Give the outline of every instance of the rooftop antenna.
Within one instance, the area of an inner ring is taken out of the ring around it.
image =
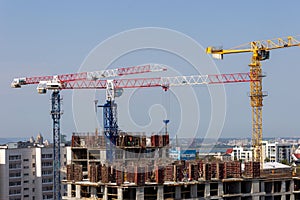
[[[177,134],[175,135],[176,147],[179,147],[178,138],[177,139]]]
[[[165,125],[165,135],[168,135],[167,124],[171,121],[167,119],[165,120],[163,120],[163,122]]]
[[[95,135],[97,138],[98,134],[98,130],[97,117],[97,108],[98,100],[94,100],[95,110],[96,117],[95,118],[95,122],[96,126],[95,131]]]

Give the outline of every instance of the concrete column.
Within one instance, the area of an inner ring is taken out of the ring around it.
[[[285,192],[286,190],[286,182],[285,181],[281,181],[281,191],[279,192]]]
[[[164,147],[162,150],[161,148],[162,154],[162,158],[166,158],[166,152]]]
[[[265,192],[265,182],[263,181],[261,181],[260,190],[261,192]]]
[[[286,200],[286,196],[285,195],[281,195],[281,200]]]
[[[241,182],[238,182],[238,193],[241,193]]]
[[[136,194],[136,189],[134,188],[128,188],[129,192],[128,190],[129,194],[129,199],[135,199],[133,198]]]
[[[218,182],[218,196],[220,196],[224,195],[223,184],[222,182]]]
[[[118,200],[123,200],[123,192],[122,187],[118,187],[117,190]]]
[[[164,198],[164,190],[163,186],[157,186],[157,200],[165,199]]]
[[[143,200],[144,198],[144,187],[137,187],[136,190],[136,200]]]
[[[126,152],[128,151],[122,151],[123,153],[123,160],[126,160]]]
[[[67,197],[72,197],[72,185],[71,184],[67,184]]]
[[[181,187],[180,186],[176,186],[175,191],[175,199],[181,199]]]
[[[205,197],[210,197],[210,183],[205,183],[204,196]]]
[[[81,190],[81,186],[80,185],[76,185],[76,198],[81,198],[81,192],[80,194]]]
[[[292,193],[294,190],[294,180],[291,180],[290,185],[290,192]]]
[[[90,187],[91,192],[90,190],[91,196],[93,198],[97,197],[97,191],[96,187]]]
[[[103,198],[101,199],[106,200],[108,199],[108,190],[106,185],[102,187],[104,187],[103,196]]]
[[[253,180],[252,183],[251,193],[253,194],[254,193],[259,193],[260,191],[259,184],[259,180]]]
[[[252,196],[252,198],[251,196],[252,200],[260,200],[260,197],[258,196]]]
[[[295,181],[291,180],[290,185],[290,191],[291,195],[290,196],[290,200],[295,200],[295,197],[293,193],[294,189],[294,182]]]
[[[291,194],[290,196],[290,200],[295,200],[295,198],[294,194]]]
[[[193,184],[195,185],[191,185],[191,187],[190,194],[191,198],[197,198],[197,184]]]

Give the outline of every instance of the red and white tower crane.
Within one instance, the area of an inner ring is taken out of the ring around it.
[[[99,79],[115,77],[134,74],[138,74],[142,73],[163,71],[167,69],[159,65],[151,64],[148,65],[136,66],[125,68],[110,69],[106,70],[90,72],[84,72],[78,73],[49,76],[28,77],[24,78],[15,78],[11,84],[11,87],[16,88],[20,88],[24,85],[38,85],[37,88],[38,93],[45,94],[48,90],[52,90],[51,101],[51,112],[53,123],[53,156],[54,154],[53,163],[53,200],[60,200],[61,198],[60,186],[61,182],[60,173],[60,135],[61,137],[60,130],[61,104],[60,90],[68,88],[64,86],[71,82],[75,83],[82,81],[90,81],[94,82]],[[76,88],[79,89],[84,89],[85,87]]]
[[[139,88],[160,87],[167,91],[170,87],[177,86],[188,86],[206,84],[221,84],[230,83],[249,82],[258,81],[253,79],[250,73],[214,74],[216,75],[202,75],[182,76],[166,77],[146,78],[110,79],[108,78],[134,74],[138,74],[152,72],[164,71],[167,69],[161,65],[155,64],[147,65],[92,72],[87,72],[50,76],[45,76],[21,78],[15,78],[11,84],[12,88],[19,88],[23,85],[38,85],[37,89],[39,93],[43,94],[47,92],[47,90],[52,90],[51,102],[52,106],[51,113],[53,121],[53,137],[54,149],[53,147],[54,157],[53,161],[54,163],[54,199],[56,200],[61,199],[60,188],[60,119],[61,113],[60,106],[60,90],[71,89],[106,89],[106,102],[103,106],[103,115],[104,133],[110,141],[110,144],[115,144],[116,138],[118,135],[117,112],[117,105],[115,102],[116,90],[122,90],[126,88]],[[111,152],[106,155],[113,155]]]

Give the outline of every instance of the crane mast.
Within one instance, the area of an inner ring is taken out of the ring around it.
[[[260,166],[263,167],[262,146],[263,133],[262,130],[262,117],[263,97],[267,96],[267,93],[262,90],[262,79],[264,76],[262,72],[261,62],[270,58],[270,51],[276,49],[298,46],[300,46],[300,41],[296,38],[300,36],[289,36],[285,38],[279,38],[267,40],[257,41],[252,42],[229,49],[225,49],[213,47],[207,47],[206,51],[208,54],[212,54],[213,58],[222,59],[224,54],[246,53],[248,52],[252,53],[251,63],[249,64],[250,70],[250,76],[252,80],[257,80],[250,82],[250,91],[249,95],[250,99],[250,104],[252,108],[252,137],[253,157],[254,161],[260,162]]]
[[[108,162],[112,162],[115,157],[115,154],[114,147],[116,144],[116,140],[118,136],[118,131],[117,110],[117,105],[115,102],[115,90],[113,80],[107,80],[106,89],[106,103],[103,105],[98,106],[103,108],[103,123],[104,133],[106,137],[106,152]]]
[[[53,179],[54,184],[53,187],[54,195],[54,199],[58,199],[57,200],[61,199],[60,180],[61,180],[60,173],[60,169],[61,165],[60,162],[61,158],[60,153],[60,135],[61,137],[60,131],[60,127],[61,109],[61,99],[60,94],[58,90],[54,90],[52,93],[51,98],[51,112],[53,123],[53,156],[54,154],[53,163],[53,175],[54,181]]]
[[[260,162],[262,167],[263,162],[262,153],[262,115],[263,99],[266,95],[267,94],[263,92],[262,87],[262,80],[263,76],[262,71],[261,64],[260,62],[261,58],[256,50],[253,54],[251,62],[249,65],[250,69],[250,74],[254,79],[259,80],[254,82],[250,82],[250,95],[249,93],[251,108],[252,106],[252,137],[253,157],[255,161]]]

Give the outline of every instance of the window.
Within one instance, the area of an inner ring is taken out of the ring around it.
[[[29,183],[29,181],[28,180],[24,180],[23,184],[24,183]]]
[[[9,164],[9,169],[20,169],[21,167],[21,163],[13,163]]]
[[[18,181],[14,182],[9,182],[9,186],[20,186],[21,185],[21,181]]]
[[[47,179],[42,179],[42,183],[52,183],[52,178],[45,178]]]
[[[10,173],[9,176],[11,178],[21,177],[21,173],[19,172],[15,172],[17,173]]]
[[[42,171],[42,175],[52,175],[52,170],[48,170],[46,171]]]
[[[43,167],[52,166],[52,162],[42,162],[42,165]]]
[[[43,186],[42,191],[52,191],[53,190],[52,186],[46,186],[48,187],[44,187]]]
[[[54,196],[49,194],[47,195],[43,195],[43,199],[52,199],[53,197]]]
[[[10,157],[9,155],[9,160],[20,160],[21,159],[21,155],[11,155]]]
[[[42,154],[42,158],[52,158],[52,154]]]
[[[32,192],[35,192],[35,188],[32,188]]]
[[[24,163],[25,162],[29,161],[29,159],[23,159]]]
[[[24,192],[25,191],[29,190],[29,188],[24,188]]]
[[[24,176],[29,176],[29,173],[24,173]]]
[[[10,195],[15,194],[21,194],[21,189],[10,189],[9,192]]]
[[[32,167],[34,168],[35,167],[35,163],[32,163]]]
[[[29,166],[25,166],[22,168],[26,169],[29,169]]]
[[[29,197],[29,195],[24,195],[24,198]]]

